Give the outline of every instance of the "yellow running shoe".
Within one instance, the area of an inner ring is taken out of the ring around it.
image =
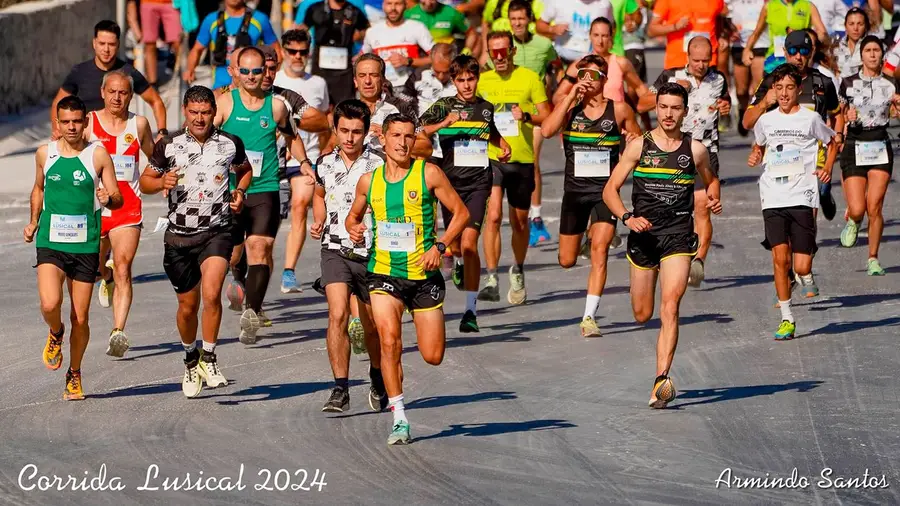
[[[664,409],[667,405],[667,404],[675,399],[677,394],[674,384],[670,377],[665,375],[661,375],[656,378],[649,403],[649,407],[656,409]]]
[[[54,337],[52,333],[48,331],[47,341],[42,356],[44,364],[51,370],[56,370],[60,368],[62,362],[63,356],[62,350],[63,338],[65,328],[63,326],[60,332],[60,337],[58,338]]]
[[[84,395],[82,387],[82,379],[80,370],[76,371],[69,369],[66,374],[66,388],[63,397],[64,400],[84,400]]]
[[[258,317],[260,324],[261,327],[272,327],[273,323],[271,319],[269,319],[262,310],[258,313]]]
[[[602,333],[595,321],[592,317],[585,317],[580,325],[582,336],[586,338],[591,337],[601,337]]]

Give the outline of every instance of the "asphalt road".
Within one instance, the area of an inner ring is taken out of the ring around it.
[[[659,320],[634,324],[628,293],[628,265],[622,249],[615,250],[599,312],[604,338],[585,340],[578,333],[588,267],[585,261],[566,271],[557,266],[555,241],[530,250],[526,270],[529,299],[526,307],[480,303],[478,336],[457,333],[465,298],[451,286],[446,303],[448,337],[446,358],[439,368],[426,365],[417,352],[411,324],[405,324],[405,394],[415,442],[406,448],[385,446],[392,415],[368,412],[366,363],[354,356],[351,365],[351,411],[339,417],[320,413],[331,384],[324,340],[327,312],[323,297],[308,289],[300,295],[281,295],[273,277],[266,309],[276,326],[260,331],[261,343],[249,347],[238,343],[238,314],[225,311],[218,356],[231,385],[188,400],[181,394],[182,354],[174,322],[176,298],[162,271],[162,236],[145,231],[135,264],[135,301],[127,328],[133,347],[124,360],[112,360],[104,354],[112,313],[94,303],[91,316],[94,337],[83,365],[87,401],[62,402],[65,368],[50,373],[39,359],[46,332],[36,301],[33,247],[20,242],[32,166],[30,161],[0,159],[6,190],[0,200],[0,253],[8,260],[0,266],[4,289],[0,336],[0,504],[261,504],[821,504],[900,504],[897,342],[900,326],[898,190],[892,185],[884,205],[887,223],[881,259],[889,275],[876,279],[865,276],[866,237],[853,250],[839,247],[840,220],[819,222],[820,251],[814,265],[822,296],[808,300],[794,298],[799,340],[778,344],[770,337],[781,316],[770,304],[773,288],[770,255],[759,245],[763,232],[755,171],[745,166],[748,141],[729,134],[722,140],[723,214],[714,220],[715,234],[704,286],[689,291],[682,305],[680,342],[672,373],[681,394],[669,410],[648,410]],[[551,142],[544,155],[545,193],[544,213],[555,238],[562,190],[561,150]],[[78,482],[98,477],[103,468],[106,491],[39,491],[38,475],[72,477]],[[318,247],[309,241],[296,271],[306,286],[318,275]],[[183,489],[187,474],[191,485],[229,478],[244,489],[203,491]],[[875,477],[843,489],[821,479],[823,471],[833,479]],[[147,201],[149,224],[163,212],[160,200]],[[768,477],[770,481],[739,489],[734,480]],[[796,468],[796,481],[765,488],[774,478],[790,479]],[[180,491],[162,489],[165,478],[183,485]],[[511,254],[507,246],[500,269],[508,268]],[[276,255],[281,265],[285,225]],[[843,196],[838,185],[834,191],[843,212]]]

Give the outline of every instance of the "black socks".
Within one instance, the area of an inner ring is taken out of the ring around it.
[[[249,266],[247,270],[247,278],[245,287],[247,306],[252,309],[257,313],[261,310],[261,306],[264,300],[271,273],[267,264]]]

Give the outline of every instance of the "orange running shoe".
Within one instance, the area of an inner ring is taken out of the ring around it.
[[[47,341],[43,351],[42,358],[45,365],[52,370],[57,370],[61,366],[63,357],[62,350],[64,327],[63,327],[60,333],[60,337],[56,338],[52,333],[48,331]]]
[[[66,374],[66,387],[63,398],[65,400],[84,400],[84,395],[82,387],[82,383],[81,372],[69,369]]]

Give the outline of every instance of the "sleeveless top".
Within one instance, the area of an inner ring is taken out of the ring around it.
[[[278,164],[278,152],[275,132],[277,127],[274,117],[273,108],[273,96],[270,92],[266,97],[262,107],[256,111],[250,111],[244,105],[240,97],[239,90],[232,90],[233,108],[229,117],[222,126],[222,130],[238,137],[242,140],[253,171],[253,175],[247,194],[279,191]],[[235,184],[235,176],[231,173],[232,188]]]
[[[635,216],[646,218],[652,225],[648,233],[655,236],[673,234],[689,233],[693,232],[694,185],[696,174],[696,168],[691,147],[692,139],[685,135],[680,146],[672,152],[665,151],[658,147],[650,131],[643,134],[643,144],[638,166],[633,173],[633,187],[632,200]]]
[[[602,192],[612,168],[618,163],[622,136],[615,115],[614,103],[608,100],[603,114],[595,120],[586,117],[583,104],[579,104],[571,111],[569,119],[563,132],[563,145],[565,157],[565,179],[564,192],[587,193]]]
[[[607,79],[603,92],[605,98],[618,102],[622,102],[625,100],[624,81],[624,74],[618,62],[616,55],[612,54],[607,59],[608,66]]]
[[[48,144],[47,158],[43,169],[44,177],[44,193],[43,206],[39,221],[36,243],[37,248],[47,248],[57,251],[76,254],[99,254],[101,224],[101,206],[96,196],[99,179],[93,164],[93,155],[98,143],[91,143],[76,157],[65,157],[60,154],[55,140]]]
[[[425,271],[419,263],[422,256],[433,247],[435,240],[436,199],[428,189],[425,180],[425,160],[415,160],[403,179],[396,182],[388,182],[385,177],[386,165],[380,165],[373,173],[367,199],[372,212],[373,229],[372,234],[372,247],[369,254],[368,271],[375,274],[410,280],[424,280],[439,271]]]
[[[793,31],[809,28],[811,21],[811,5],[809,0],[797,0],[787,3],[783,0],[769,0],[766,6],[767,14],[766,20],[768,27],[770,46],[766,56],[774,56],[778,58],[784,58],[784,44],[789,28]]]
[[[129,113],[125,128],[119,135],[114,135],[108,132],[102,124],[98,112],[94,111],[91,113],[91,125],[90,140],[100,142],[109,153],[114,164],[119,190],[123,197],[124,203],[123,207],[114,211],[104,208],[102,212],[103,216],[110,216],[114,213],[132,212],[139,216],[141,212],[141,195],[139,182],[141,173],[140,162],[141,147],[137,129],[136,114]]]

